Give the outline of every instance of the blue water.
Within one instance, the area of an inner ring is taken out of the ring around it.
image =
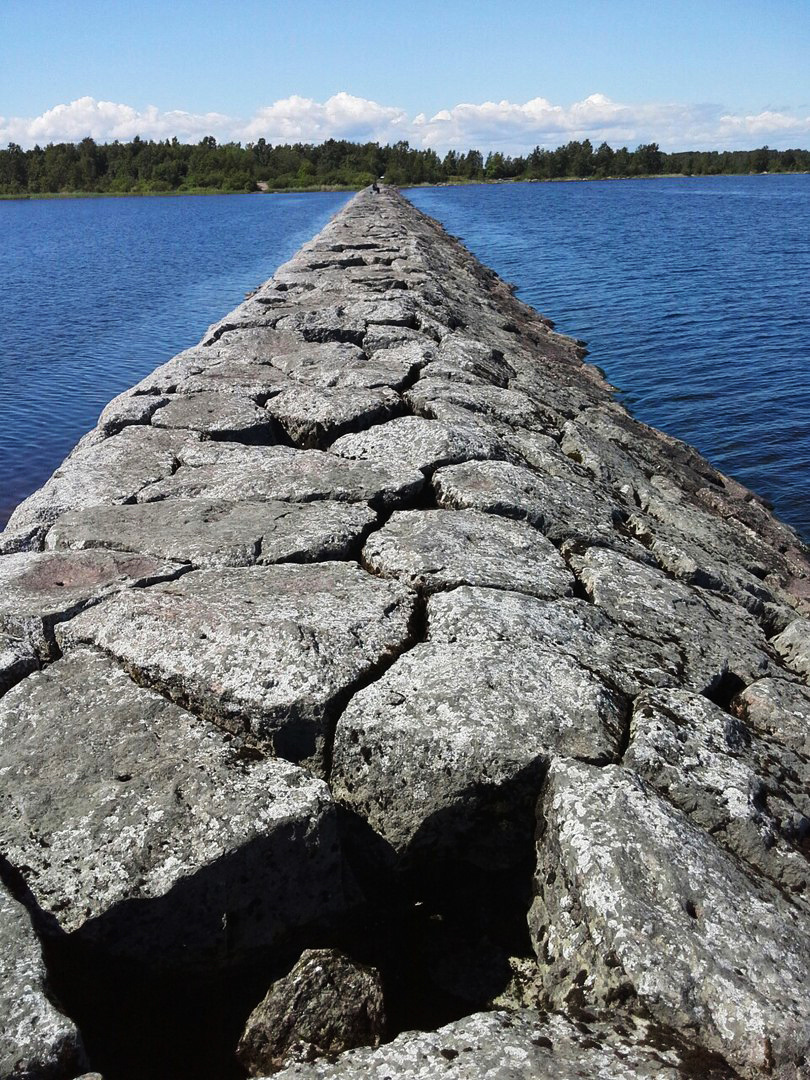
[[[504,278],[518,285],[518,296],[556,321],[557,329],[588,341],[591,361],[603,368],[635,416],[697,446],[718,468],[774,502],[777,514],[810,538],[810,176],[794,175],[507,185],[407,191],[408,196],[422,210],[435,217]]]
[[[241,302],[246,292],[263,282],[351,197],[343,192],[291,195],[0,201],[0,528],[15,505],[46,480],[110,400],[180,350],[196,343],[209,325]]]
[[[779,514],[810,539],[810,389],[805,376],[810,358],[810,176],[758,176],[552,184],[530,184],[411,190],[408,198],[463,239],[481,259],[518,286],[519,296],[555,320],[559,330],[588,340],[591,361],[602,366],[636,416],[698,446],[717,466],[773,501]],[[0,270],[3,335],[0,351],[0,524],[19,500],[43,483],[110,398],[189,344],[315,233],[348,198],[342,194],[0,202]]]

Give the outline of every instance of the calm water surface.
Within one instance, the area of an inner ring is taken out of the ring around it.
[[[519,296],[556,321],[558,329],[589,341],[590,359],[604,369],[636,416],[698,446],[717,466],[775,502],[777,512],[810,539],[810,393],[806,378],[810,356],[810,176],[762,176],[419,189],[406,193],[419,208],[437,218],[501,275],[519,286]],[[206,329],[314,234],[349,197],[342,194],[306,194],[274,197],[160,198],[0,202],[0,272],[4,334],[0,360],[0,524],[18,500],[43,483],[110,399],[181,349],[195,343]]]
[[[46,480],[110,400],[180,350],[196,343],[209,325],[237,305],[246,292],[267,279],[349,199],[349,193],[282,195],[0,201],[0,314],[2,318],[0,364],[0,528],[15,505]]]
[[[589,341],[590,360],[602,367],[637,417],[695,445],[718,467],[774,502],[778,514],[810,539],[810,175],[700,178],[490,186],[411,190],[407,194],[418,207],[439,220],[503,277],[519,286],[519,297],[555,320],[558,330]]]

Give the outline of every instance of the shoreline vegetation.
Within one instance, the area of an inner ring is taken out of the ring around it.
[[[692,151],[666,153],[655,143],[614,150],[605,142],[595,149],[589,140],[570,142],[551,151],[538,147],[523,157],[491,152],[485,158],[479,150],[449,151],[442,159],[435,151],[412,149],[406,141],[386,146],[332,139],[320,144],[271,145],[260,139],[243,147],[240,143],[219,144],[210,135],[196,144],[182,144],[176,139],[154,142],[135,138],[131,142],[99,144],[87,137],[78,143],[61,143],[25,150],[13,143],[0,152],[0,199],[192,194],[285,193],[358,190],[378,179],[399,187],[459,185],[477,183],[568,181],[810,172],[810,150],[794,149],[779,151],[764,147],[747,151]]]

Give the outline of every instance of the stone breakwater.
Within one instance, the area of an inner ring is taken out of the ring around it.
[[[810,565],[799,539],[754,495],[717,471],[692,448],[630,418],[576,343],[514,297],[510,288],[396,192],[362,193],[267,283],[189,348],[112,402],[47,484],[15,510],[0,545],[0,1077],[69,1079],[94,1068],[109,1078],[261,1075],[330,1078],[806,1077],[810,1076]]]

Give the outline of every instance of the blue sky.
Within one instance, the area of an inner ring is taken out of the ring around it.
[[[12,139],[25,145],[92,135],[98,139],[177,136],[193,142],[209,132],[219,138],[319,141],[327,137],[410,139],[411,144],[518,151],[584,137],[617,145],[656,140],[666,149],[810,145],[810,0],[555,0],[481,0],[410,0],[400,3],[365,0],[162,0],[0,0],[0,145]]]

